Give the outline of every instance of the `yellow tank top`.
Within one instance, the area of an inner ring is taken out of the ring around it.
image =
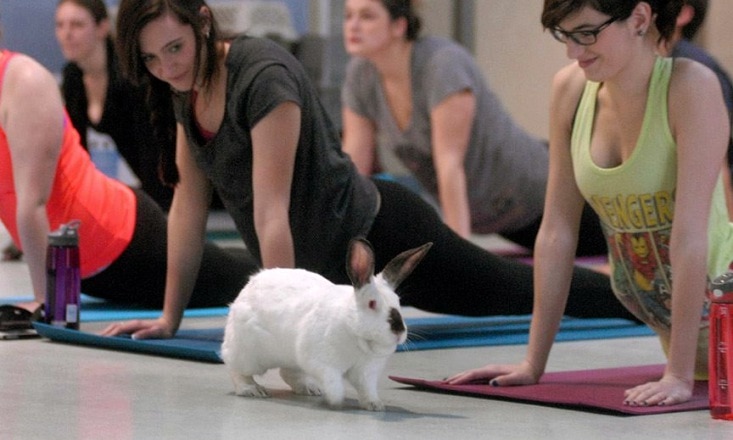
[[[658,334],[666,351],[669,344],[671,317],[670,307],[672,294],[669,244],[674,215],[677,161],[677,147],[669,126],[667,98],[673,63],[672,58],[660,58],[656,60],[651,79],[644,118],[637,143],[630,157],[620,165],[612,168],[602,168],[593,163],[590,152],[593,125],[598,91],[601,83],[587,82],[576,114],[571,141],[571,151],[576,182],[584,197],[599,215],[608,243],[612,287],[619,300]],[[712,278],[726,272],[733,258],[733,226],[729,223],[721,179],[714,189],[708,232],[708,276]],[[707,303],[701,317],[701,331],[698,346],[697,375],[700,379],[707,375],[708,309]]]

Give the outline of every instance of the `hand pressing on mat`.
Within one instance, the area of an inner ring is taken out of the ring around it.
[[[523,385],[536,384],[542,374],[537,372],[529,362],[525,361],[519,364],[495,365],[489,364],[483,367],[465,371],[445,379],[445,383],[453,385],[484,383],[488,383],[492,386],[500,386]]]
[[[115,323],[110,325],[100,333],[103,336],[115,336],[123,334],[130,334],[133,339],[163,339],[172,338],[177,330],[166,319],[162,318],[154,320],[137,320]]]
[[[665,374],[659,381],[646,383],[624,391],[624,404],[631,406],[639,406],[672,405],[688,401],[692,397],[692,393],[694,382],[690,380],[685,380],[669,374]]]

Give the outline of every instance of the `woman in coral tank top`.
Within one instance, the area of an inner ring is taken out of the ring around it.
[[[26,310],[37,310],[45,295],[45,256],[48,233],[73,220],[80,220],[80,241],[82,293],[114,301],[162,306],[166,281],[166,264],[167,230],[165,214],[149,196],[106,176],[94,167],[66,113],[57,84],[51,73],[30,57],[4,50],[0,54],[0,218],[16,244],[24,253],[32,281],[34,301],[20,305]],[[225,305],[233,299],[257,266],[244,250],[224,250],[207,243],[199,272],[190,274],[197,284],[186,304],[200,306]]]

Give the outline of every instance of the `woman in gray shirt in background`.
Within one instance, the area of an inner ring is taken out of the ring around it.
[[[121,0],[117,18],[118,48],[121,65],[132,81],[148,88],[152,110],[167,127],[170,114],[174,114],[176,149],[164,150],[162,164],[166,181],[176,185],[168,220],[169,244],[166,297],[162,315],[158,320],[129,322],[111,326],[106,334],[132,333],[137,337],[171,337],[177,329],[191,288],[191,275],[198,271],[209,196],[216,190],[234,221],[248,251],[260,268],[284,267],[308,269],[338,284],[349,283],[344,264],[349,239],[363,235],[373,244],[378,272],[399,252],[432,241],[431,250],[398,290],[402,304],[433,312],[472,316],[527,314],[532,312],[533,294],[532,268],[514,259],[494,255],[455,234],[419,196],[395,183],[370,179],[360,174],[341,147],[340,139],[302,65],[276,42],[243,36],[231,40],[219,37],[215,17],[204,0]],[[633,317],[613,296],[606,276],[577,266],[573,272],[567,315],[581,317]]]
[[[543,210],[548,171],[547,143],[530,135],[513,121],[498,98],[489,88],[473,58],[463,47],[448,39],[436,37],[419,37],[420,23],[409,0],[347,0],[344,33],[346,50],[353,57],[348,66],[343,92],[344,149],[352,158],[360,172],[369,175],[377,170],[377,145],[392,152],[439,204],[446,224],[466,239],[473,233],[484,234],[495,233],[532,250]],[[605,254],[606,245],[598,220],[587,208],[582,221],[583,227],[577,255]]]

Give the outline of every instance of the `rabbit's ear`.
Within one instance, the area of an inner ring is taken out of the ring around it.
[[[410,275],[426,254],[432,245],[431,241],[422,246],[402,252],[391,260],[387,265],[382,272],[382,276],[393,289],[396,289],[405,278]]]
[[[372,248],[368,241],[362,238],[356,238],[351,240],[348,251],[346,269],[349,277],[355,289],[359,289],[370,282],[371,277],[374,275],[374,253]]]

